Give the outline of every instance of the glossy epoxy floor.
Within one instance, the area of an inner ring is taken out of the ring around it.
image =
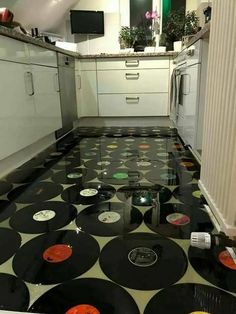
[[[200,168],[190,152],[185,150],[178,137],[175,129],[164,127],[89,128],[81,127],[55,147],[50,148],[3,179],[0,184],[1,197],[0,228],[0,301],[1,309],[40,313],[93,314],[174,313],[182,314],[203,313],[236,313],[236,300],[233,295],[236,291],[236,268],[224,248],[205,251],[189,247],[189,238],[192,231],[212,231],[213,227],[203,207],[204,203],[197,185]]]

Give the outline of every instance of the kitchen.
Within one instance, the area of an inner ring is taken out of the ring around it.
[[[233,29],[236,6],[233,1],[212,1],[213,13],[209,31],[208,23],[197,35],[210,47],[193,63],[191,57],[198,56],[194,37],[185,60],[178,60],[182,53],[163,52],[158,45],[155,52],[120,52],[118,38],[121,25],[129,25],[129,1],[100,1],[99,5],[93,1],[57,1],[47,1],[42,9],[38,3],[25,9],[27,1],[0,1],[0,7],[6,6],[15,13],[15,20],[28,29],[35,28],[51,37],[61,35],[60,48],[35,38],[0,27],[1,91],[2,107],[1,134],[2,148],[0,165],[1,173],[1,239],[7,239],[0,244],[6,255],[1,258],[1,287],[6,286],[1,301],[3,310],[28,311],[38,313],[153,313],[160,311],[164,313],[222,313],[226,308],[229,313],[235,313],[235,263],[232,239],[235,235],[234,191],[235,185],[235,112],[234,108],[235,84],[234,50],[235,40]],[[105,36],[70,34],[70,10],[89,10],[103,11],[105,18]],[[178,100],[176,110],[181,106],[187,110],[191,106],[189,116],[199,115],[197,119],[186,119],[182,113],[169,120],[168,116],[172,112],[171,87],[173,99]],[[199,148],[190,135],[196,129],[203,131],[203,138]],[[69,94],[71,103],[76,103],[72,83],[74,72],[77,106],[63,106],[64,97]],[[200,1],[187,1],[186,10],[195,10],[201,5]],[[189,234],[193,231],[206,233],[193,235],[192,242],[199,240],[198,247],[190,247]],[[212,249],[200,250],[203,235],[208,248],[212,231]],[[173,79],[172,70],[179,71],[184,63],[185,72]],[[22,287],[11,293],[11,280]],[[153,1],[153,9],[161,12],[160,1]],[[197,82],[193,96],[191,74]],[[8,304],[10,298],[15,301],[15,307]],[[83,249],[90,245],[90,254]],[[191,73],[191,65],[198,77]],[[168,301],[175,297],[175,305]],[[61,47],[75,49],[69,52]],[[201,176],[198,162],[201,158]],[[208,67],[204,64],[208,55]]]

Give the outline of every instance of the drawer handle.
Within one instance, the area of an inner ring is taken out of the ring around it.
[[[129,67],[135,67],[139,66],[139,60],[126,60],[125,63],[126,66]]]
[[[139,99],[141,98],[137,97],[126,97],[126,103],[139,103]]]
[[[126,73],[125,75],[127,80],[139,79],[139,75],[141,74],[138,73]]]

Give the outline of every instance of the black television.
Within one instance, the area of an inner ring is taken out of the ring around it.
[[[71,33],[74,34],[100,34],[104,35],[104,12],[102,11],[98,11],[78,10],[71,10],[70,13],[71,29]]]

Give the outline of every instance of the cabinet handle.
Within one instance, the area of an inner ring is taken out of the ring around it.
[[[125,76],[127,80],[139,79],[139,75],[141,74],[138,73],[126,73]]]
[[[58,77],[58,73],[55,73],[54,78],[54,88],[56,92],[60,92],[59,81]]]
[[[139,99],[141,98],[137,97],[126,97],[126,103],[139,103]]]
[[[78,89],[81,89],[82,85],[81,87],[81,75],[77,75]]]
[[[186,76],[184,77],[188,78],[188,89],[186,88],[187,89],[183,91],[184,96],[185,95],[189,95],[190,91],[191,77],[189,74],[182,74],[182,76]]]
[[[25,82],[25,90],[26,92],[29,96],[33,96],[34,94],[34,90],[33,75],[32,73],[28,71],[29,72],[26,72],[24,76]]]
[[[135,67],[139,66],[139,60],[126,60],[125,63],[126,67]]]

